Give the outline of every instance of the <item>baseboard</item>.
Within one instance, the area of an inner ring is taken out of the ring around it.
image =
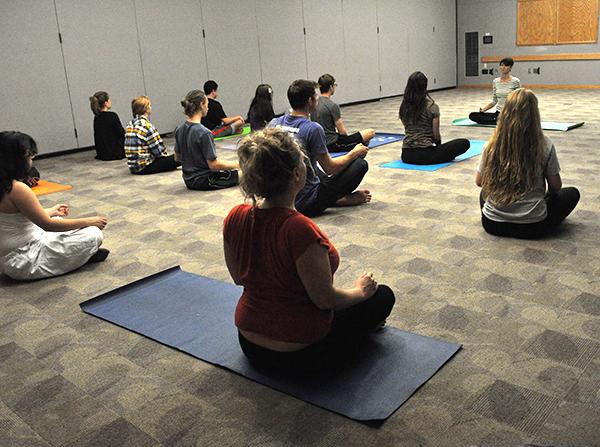
[[[523,87],[534,89],[596,89],[600,89],[600,85],[590,85],[568,84],[523,84]],[[491,89],[491,82],[486,84],[471,84],[461,85],[457,87],[460,89]]]
[[[395,98],[403,96],[403,92],[402,94],[393,95],[377,98],[370,99],[339,104],[341,107],[354,105],[358,105],[368,103],[376,102],[385,99]],[[446,87],[435,89],[431,89],[427,91],[429,92],[434,92],[448,90],[456,89],[458,87],[454,86],[450,86],[452,87]]]

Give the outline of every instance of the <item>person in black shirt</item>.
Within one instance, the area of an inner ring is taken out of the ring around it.
[[[124,139],[125,131],[117,114],[110,111],[112,104],[107,92],[102,91],[97,91],[90,99],[90,106],[95,116],[94,121],[94,141],[97,154],[95,158],[101,160],[119,160],[125,158],[124,147]]]
[[[212,132],[214,137],[221,137],[231,135],[242,132],[245,121],[242,116],[227,117],[220,102],[216,101],[218,94],[218,85],[214,80],[210,80],[204,83],[203,89],[208,99],[208,112],[206,116],[202,118],[201,123]]]

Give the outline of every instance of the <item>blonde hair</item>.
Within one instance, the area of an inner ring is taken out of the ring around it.
[[[485,197],[495,204],[501,206],[506,206],[519,200],[534,188],[537,180],[543,171],[544,165],[545,143],[542,130],[537,98],[530,89],[519,88],[509,94],[497,122],[497,126],[483,154],[482,189]]]
[[[292,135],[287,132],[274,128],[268,128],[254,133],[243,139],[238,148],[239,164],[243,174],[240,180],[240,186],[246,198],[251,198],[255,204],[258,198],[270,198],[284,192],[289,186],[293,171],[306,157],[300,145]]]
[[[150,103],[150,99],[146,96],[139,96],[134,98],[131,103],[132,113],[134,117],[138,115],[142,115],[146,113],[149,109]]]

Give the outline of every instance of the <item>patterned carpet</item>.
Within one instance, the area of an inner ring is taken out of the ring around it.
[[[400,158],[400,142],[380,147],[369,153],[370,170],[363,185],[373,191],[373,202],[358,208],[333,209],[316,220],[341,252],[342,262],[336,277],[337,285],[350,286],[359,272],[367,268],[396,291],[397,301],[389,325],[463,344],[464,348],[381,427],[364,425],[320,409],[237,376],[80,312],[79,302],[179,263],[185,270],[231,282],[222,255],[221,225],[225,214],[242,199],[238,188],[215,192],[192,192],[185,189],[179,172],[143,177],[129,176],[124,161],[98,162],[90,152],[40,160],[36,164],[47,179],[73,185],[73,190],[42,197],[42,204],[70,203],[73,215],[106,214],[109,218],[104,245],[112,251],[106,263],[87,266],[64,277],[23,284],[0,277],[0,446],[15,446],[290,445],[355,446],[513,446],[517,445],[600,446],[600,320],[599,179],[600,91],[543,90],[538,92],[543,121],[587,121],[584,127],[568,132],[550,132],[562,166],[563,184],[578,186],[583,194],[579,206],[554,238],[538,241],[521,241],[488,236],[481,228],[474,174],[479,157],[433,172],[381,169],[378,164]],[[442,138],[488,139],[492,129],[449,126],[452,119],[465,116],[490,101],[488,90],[448,90],[431,94],[441,108]],[[348,129],[374,127],[383,131],[402,131],[397,116],[399,97],[342,109]],[[220,157],[234,160],[230,139],[218,143]]]

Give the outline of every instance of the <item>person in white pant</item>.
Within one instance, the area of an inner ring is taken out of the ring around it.
[[[31,136],[15,131],[0,132],[0,272],[16,280],[32,280],[62,275],[78,268],[88,262],[97,262],[104,261],[110,251],[100,247],[103,240],[102,230],[107,224],[106,217],[98,216],[78,219],[62,218],[68,215],[69,207],[65,204],[59,204],[47,209],[43,208],[34,192],[19,179],[24,179],[34,157],[37,153],[37,145]]]

